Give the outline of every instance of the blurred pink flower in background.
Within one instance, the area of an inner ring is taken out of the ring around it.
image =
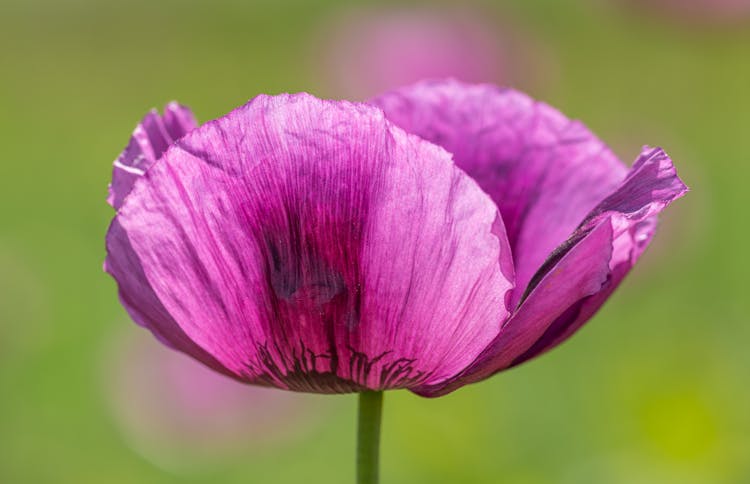
[[[466,8],[445,8],[433,7],[426,9],[402,8],[385,9],[356,9],[347,11],[329,20],[322,30],[321,41],[316,43],[325,60],[321,66],[327,83],[338,96],[363,99],[382,91],[424,79],[453,77],[463,81],[480,82],[492,81],[502,84],[520,84],[525,86],[542,77],[538,71],[549,66],[548,57],[540,54],[538,45],[512,21],[500,22],[492,15]]]
[[[176,472],[197,471],[228,459],[252,457],[254,450],[258,453],[293,444],[308,435],[336,402],[316,395],[306,395],[240,384],[177,352],[167,351],[147,332],[130,328],[125,334],[119,332],[107,379],[109,399],[117,423],[135,451],[156,465]]]

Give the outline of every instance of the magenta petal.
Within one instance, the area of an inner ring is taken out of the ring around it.
[[[140,261],[131,246],[127,235],[120,225],[119,220],[114,219],[106,236],[107,256],[104,266],[106,271],[118,282],[120,300],[133,320],[140,325],[150,330],[158,340],[164,344],[187,354],[216,370],[235,377],[221,365],[210,355],[188,338],[161,303],[148,282],[142,269]]]
[[[154,293],[144,274],[137,256],[133,251],[127,235],[118,220],[114,219],[106,235],[107,256],[104,267],[118,282],[120,300],[134,321],[150,330],[162,343],[186,353],[216,370],[229,374],[213,357],[189,339],[175,322]],[[114,163],[113,175],[108,202],[117,210],[131,190],[133,185],[167,149],[172,143],[198,125],[188,108],[173,102],[166,105],[163,117],[153,110],[146,115],[135,129],[127,147]]]
[[[493,203],[468,176],[454,166],[446,152],[389,124],[378,109],[364,105],[321,101],[307,95],[260,97],[222,118],[192,131],[145,174],[122,206],[117,221],[121,224],[153,293],[185,335],[231,371],[249,381],[296,390],[326,392],[409,387],[446,380],[470,364],[493,339],[509,315],[505,300],[513,286],[512,264],[504,226]]]
[[[189,109],[173,102],[166,105],[163,117],[155,109],[149,112],[136,127],[127,146],[114,163],[112,177],[109,192],[108,203],[117,209],[121,206],[124,199],[130,192],[135,181],[142,176],[173,142],[179,139],[198,125]]]
[[[594,315],[629,272],[646,249],[655,232],[657,224],[657,215],[665,206],[686,193],[687,188],[677,175],[671,160],[662,149],[645,147],[620,188],[598,206],[587,218],[580,230],[584,230],[596,224],[605,217],[611,217],[615,231],[613,241],[613,253],[609,263],[610,275],[606,283],[599,292],[576,303],[567,314],[554,322],[542,338],[535,343],[530,349],[514,361],[513,365],[519,364],[552,348],[569,337]]]
[[[606,280],[609,271],[608,264],[611,255],[612,225],[605,221],[593,230],[568,252],[531,293],[516,313],[505,325],[498,336],[474,363],[456,378],[432,386],[426,385],[415,390],[418,394],[431,397],[444,395],[464,385],[482,380],[511,365],[515,358],[523,353],[542,337],[549,326],[556,318],[565,313],[571,304],[600,290]]]
[[[519,92],[490,85],[470,85],[452,80],[423,82],[382,95],[371,102],[384,110],[388,118],[408,132],[416,134],[445,148],[452,153],[457,164],[476,180],[498,205],[504,221],[513,253],[516,273],[516,288],[511,299],[514,306],[518,303],[533,275],[554,249],[565,241],[589,212],[621,182],[627,170],[603,143],[579,122],[569,120],[556,110]]]
[[[458,377],[438,385],[419,388],[418,392],[427,396],[439,396],[466,384],[481,380],[499,371],[527,360],[555,346],[569,337],[594,314],[619,284],[643,252],[650,241],[656,226],[656,215],[668,204],[686,193],[687,188],[677,175],[670,159],[661,149],[645,148],[621,185],[592,211],[572,236],[558,248],[533,278],[527,295],[520,306],[502,329],[499,336],[477,360]]]

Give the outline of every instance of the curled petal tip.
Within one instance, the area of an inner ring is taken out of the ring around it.
[[[670,157],[660,148],[645,147],[634,163],[628,174],[617,189],[600,203],[586,218],[581,225],[582,227],[596,224],[598,219],[608,214],[614,215],[617,220],[626,219],[629,225],[648,218],[657,214],[673,201],[681,197],[689,190],[679,177]]]
[[[173,101],[166,105],[163,117],[155,108],[149,111],[135,128],[126,147],[113,164],[112,180],[109,185],[107,201],[113,208],[119,209],[135,183],[163,154],[174,142],[196,127],[197,123],[192,113],[188,108]]]

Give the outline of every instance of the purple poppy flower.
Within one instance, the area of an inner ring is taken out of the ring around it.
[[[258,97],[221,118],[194,129],[188,110],[171,104],[164,116],[147,115],[115,167],[111,199],[118,212],[107,236],[107,270],[118,281],[121,300],[133,318],[163,342],[241,381],[291,390],[328,393],[406,388],[428,397],[441,395],[538,355],[565,340],[595,313],[640,256],[654,233],[657,212],[687,191],[662,149],[645,148],[630,171],[582,125],[516,91],[449,81],[425,82],[384,95],[367,104],[320,100],[306,94]]]

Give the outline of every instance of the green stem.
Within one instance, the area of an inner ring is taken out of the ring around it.
[[[357,440],[357,484],[377,484],[379,480],[379,451],[380,429],[383,392],[362,392],[359,397],[358,435]]]

